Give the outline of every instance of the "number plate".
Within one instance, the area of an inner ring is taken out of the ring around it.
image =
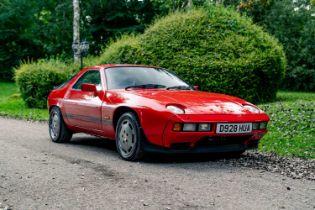
[[[216,133],[219,134],[234,134],[251,133],[252,131],[252,123],[219,123],[217,124]]]

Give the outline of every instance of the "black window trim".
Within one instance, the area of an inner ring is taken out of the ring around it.
[[[99,69],[90,69],[88,70],[87,70],[79,77],[77,79],[73,84],[71,87],[71,90],[75,90],[79,91],[82,89],[78,88],[80,89],[73,88],[75,85],[80,79],[81,78],[87,73],[91,71],[95,71],[99,72],[100,79],[102,88],[103,90],[102,79],[101,73]]]

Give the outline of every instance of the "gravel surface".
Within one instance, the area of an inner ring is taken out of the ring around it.
[[[268,154],[262,153],[255,151],[248,151],[243,155],[239,158],[219,160],[224,162],[233,166],[239,167],[239,166],[243,167],[247,167],[256,169],[261,170],[261,174],[266,171],[277,173],[281,173],[279,174],[296,179],[305,179],[315,181],[315,159],[310,160],[306,160],[298,158],[292,158],[280,157],[275,154]]]
[[[75,135],[73,141],[68,144],[56,144],[49,141],[46,124],[0,118],[0,210],[7,209],[135,209],[311,209],[315,209],[314,161],[306,161],[298,159],[285,158],[253,152],[248,152],[239,159],[209,156],[177,156],[151,155],[142,162],[134,163],[124,161],[119,158],[113,142],[83,135]]]

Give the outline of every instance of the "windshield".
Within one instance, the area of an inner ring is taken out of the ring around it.
[[[107,85],[108,89],[117,89],[140,88],[166,88],[171,89],[171,88],[191,90],[192,88],[186,83],[177,77],[173,74],[169,72],[164,69],[159,68],[143,67],[112,67],[114,68],[109,68],[105,70],[107,79]]]

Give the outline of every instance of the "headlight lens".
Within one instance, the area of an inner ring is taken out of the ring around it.
[[[196,129],[197,125],[193,123],[185,123],[183,126],[183,131],[196,131]]]
[[[261,123],[257,122],[253,122],[255,123],[252,123],[252,129],[255,130],[263,130],[267,129],[267,126],[268,122],[259,122]]]
[[[254,130],[258,130],[260,125],[260,123],[252,123],[252,129]]]
[[[244,109],[245,108],[249,111],[253,113],[260,113],[260,110],[257,108],[253,106],[249,105],[244,105]]]
[[[198,131],[202,131],[202,132],[206,131],[210,131],[211,129],[211,124],[207,123],[201,123],[200,125],[199,123],[198,130]]]
[[[267,128],[267,122],[261,122],[260,125],[260,129],[262,130]]]
[[[184,110],[176,106],[172,105],[169,105],[166,107],[167,109],[168,110],[175,114],[184,114],[185,113]]]

